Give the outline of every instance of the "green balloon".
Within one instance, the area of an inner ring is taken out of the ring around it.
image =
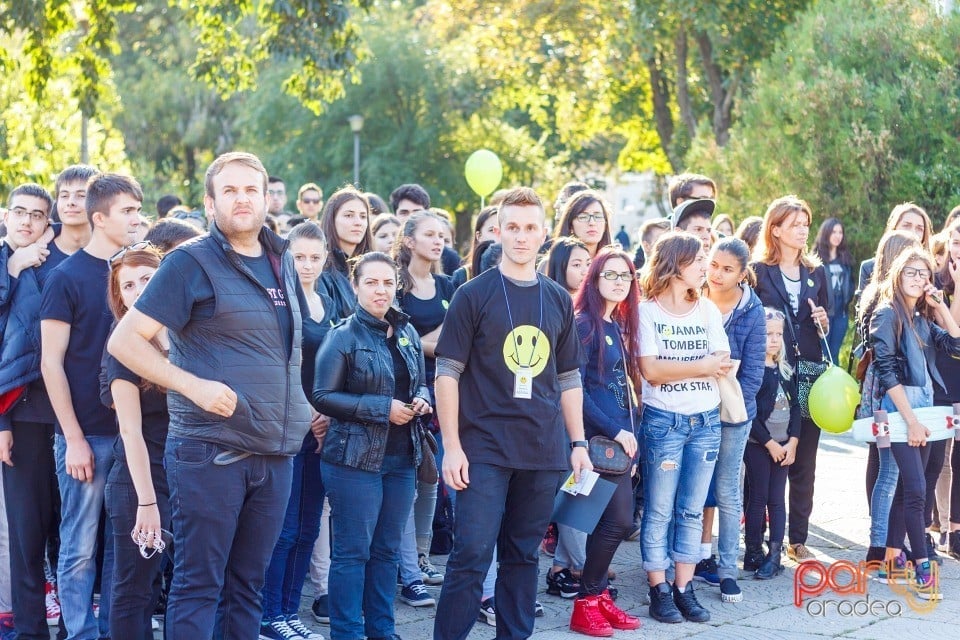
[[[809,408],[812,419],[824,431],[836,434],[848,431],[852,426],[856,408],[860,401],[859,386],[855,379],[840,367],[832,365],[812,384],[809,396]]]
[[[465,166],[465,177],[470,187],[477,195],[484,197],[492,193],[500,183],[503,173],[502,163],[494,152],[486,149],[481,149],[474,152],[467,160]]]

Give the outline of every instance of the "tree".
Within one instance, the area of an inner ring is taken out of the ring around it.
[[[648,74],[654,120],[661,146],[675,172],[685,167],[684,156],[692,140],[697,137],[701,120],[707,119],[712,140],[721,147],[726,144],[734,117],[734,105],[750,84],[750,76],[757,64],[772,52],[783,31],[793,20],[796,13],[810,4],[810,0],[719,0],[707,3],[694,0],[637,0],[633,32],[636,47]]]
[[[221,2],[217,0],[195,0],[179,3],[169,0],[172,7],[184,6],[185,28],[196,39],[197,49],[189,71],[194,78],[203,80],[225,97],[256,86],[260,68],[267,60],[282,59],[295,62],[283,82],[284,90],[297,97],[312,110],[319,113],[323,104],[342,95],[344,81],[352,78],[353,69],[359,57],[359,35],[351,14],[357,9],[367,10],[374,0],[276,0],[261,2]],[[119,17],[134,11],[138,5],[130,0],[0,0],[0,33],[11,36],[23,34],[23,49],[28,62],[25,67],[28,95],[38,103],[50,82],[68,70],[76,72],[73,94],[85,116],[94,116],[110,73],[109,57],[120,52]],[[0,49],[0,64],[8,66],[13,58],[9,49]]]
[[[0,77],[0,104],[5,105],[0,115],[0,189],[7,190],[20,183],[32,181],[52,189],[56,174],[66,166],[79,161],[81,119],[78,112],[78,102],[71,92],[78,77],[71,73],[52,81],[39,101],[33,100],[24,90],[26,81],[23,69],[27,62],[24,56],[20,38],[0,35],[0,47],[11,53],[7,60],[7,72]],[[89,123],[90,162],[98,166],[109,167],[113,170],[126,170],[128,166],[124,154],[124,141],[119,131],[112,125],[118,106],[113,85],[107,84],[104,88],[104,107],[98,116]]]
[[[726,148],[705,139],[698,139],[687,160],[718,179],[727,208],[743,215],[760,214],[774,197],[794,192],[810,202],[817,220],[830,216],[840,216],[855,255],[861,258],[871,257],[889,211],[898,203],[911,200],[924,207],[938,223],[960,199],[960,171],[955,160],[960,154],[960,72],[956,65],[956,42],[960,41],[960,15],[937,16],[929,2],[918,0],[832,0],[807,11],[783,36],[784,45],[758,68],[753,93],[742,102]]]

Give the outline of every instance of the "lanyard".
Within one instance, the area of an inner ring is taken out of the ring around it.
[[[511,328],[511,335],[514,345],[514,356],[519,366],[519,352],[515,330],[515,327],[505,284],[505,279],[501,271],[500,276],[509,320]],[[537,285],[539,289],[539,308],[538,335],[542,333],[543,305],[543,287],[539,280],[540,276],[537,273]],[[531,349],[526,368],[531,367],[532,361],[535,354],[535,350]]]

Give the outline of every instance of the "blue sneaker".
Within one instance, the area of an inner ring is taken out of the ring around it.
[[[718,568],[715,555],[711,555],[708,559],[704,559],[697,563],[694,573],[694,579],[704,582],[712,586],[719,586],[721,581],[718,572]]]
[[[422,581],[417,580],[402,588],[398,599],[411,607],[434,606],[436,603],[435,599],[430,595]]]
[[[939,568],[934,562],[933,565],[929,559],[919,564],[916,568],[916,594],[918,598],[929,600],[943,600],[943,595],[939,583]]]

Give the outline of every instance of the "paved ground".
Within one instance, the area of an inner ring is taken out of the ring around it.
[[[960,614],[960,563],[949,558],[944,561],[941,581],[944,598],[931,612],[921,614],[911,609],[903,596],[893,592],[888,586],[873,581],[868,588],[870,603],[875,600],[890,601],[889,611],[900,615],[889,615],[874,604],[879,615],[840,615],[832,604],[825,615],[811,615],[806,609],[793,606],[793,585],[795,566],[791,564],[780,578],[764,582],[748,578],[740,581],[745,597],[741,604],[720,603],[718,588],[698,586],[698,599],[711,611],[712,619],[708,624],[683,623],[672,625],[658,623],[648,617],[646,602],[646,581],[640,566],[640,542],[625,542],[621,546],[613,565],[618,577],[615,583],[620,591],[619,606],[643,618],[644,626],[638,631],[618,631],[614,637],[656,639],[696,637],[700,638],[741,640],[777,638],[807,639],[831,637],[886,640],[919,632],[926,638],[955,637]],[[867,447],[845,437],[824,435],[820,444],[815,504],[810,543],[824,562],[842,559],[860,561],[865,555],[869,523],[864,492],[864,474]],[[568,630],[571,602],[545,594],[542,578],[539,598],[547,614],[536,622],[535,640],[566,640],[585,637]],[[433,607],[415,608],[397,603],[397,631],[404,640],[426,640],[432,637]],[[479,622],[470,635],[471,640],[494,639],[495,629]],[[328,627],[313,624],[306,597],[301,616],[327,637]],[[859,601],[863,596],[845,597],[824,595],[820,599]],[[542,557],[541,576],[547,571],[551,559]],[[840,611],[847,614],[852,604],[844,604]],[[444,558],[434,558],[435,565],[442,565]],[[813,613],[819,613],[819,605],[812,605]],[[439,595],[439,587],[430,590]]]
[[[789,564],[783,576],[765,583],[748,578],[740,581],[746,599],[740,604],[721,604],[717,588],[698,586],[698,599],[711,611],[712,619],[708,624],[683,623],[672,625],[658,623],[647,616],[645,577],[640,567],[640,543],[624,542],[612,564],[618,575],[615,585],[620,589],[620,606],[643,619],[644,625],[639,631],[616,631],[616,638],[698,638],[742,640],[780,638],[802,640],[818,638],[848,638],[885,640],[902,636],[937,638],[955,637],[960,614],[960,562],[946,558],[940,577],[944,599],[931,611],[922,613],[910,608],[904,595],[872,580],[868,586],[869,603],[882,602],[864,615],[851,614],[867,607],[863,604],[853,607],[864,596],[823,595],[817,601],[832,600],[822,616],[820,603],[802,609],[793,605],[794,565]],[[820,443],[815,505],[809,543],[824,563],[844,559],[858,561],[864,557],[869,523],[864,492],[865,446],[851,441],[848,437],[824,435]],[[546,616],[536,620],[535,640],[566,640],[585,637],[568,631],[571,602],[545,594],[542,579],[539,599],[546,609]],[[397,602],[397,631],[404,640],[427,640],[432,637],[434,607],[413,608]],[[313,622],[309,607],[311,600],[305,596],[300,618],[327,637],[330,628]],[[469,636],[471,640],[494,639],[495,629],[479,622]],[[550,558],[541,559],[541,576],[548,570]],[[435,565],[442,566],[446,558],[434,557]],[[847,601],[838,611],[836,602]],[[429,589],[439,596],[439,587]]]

